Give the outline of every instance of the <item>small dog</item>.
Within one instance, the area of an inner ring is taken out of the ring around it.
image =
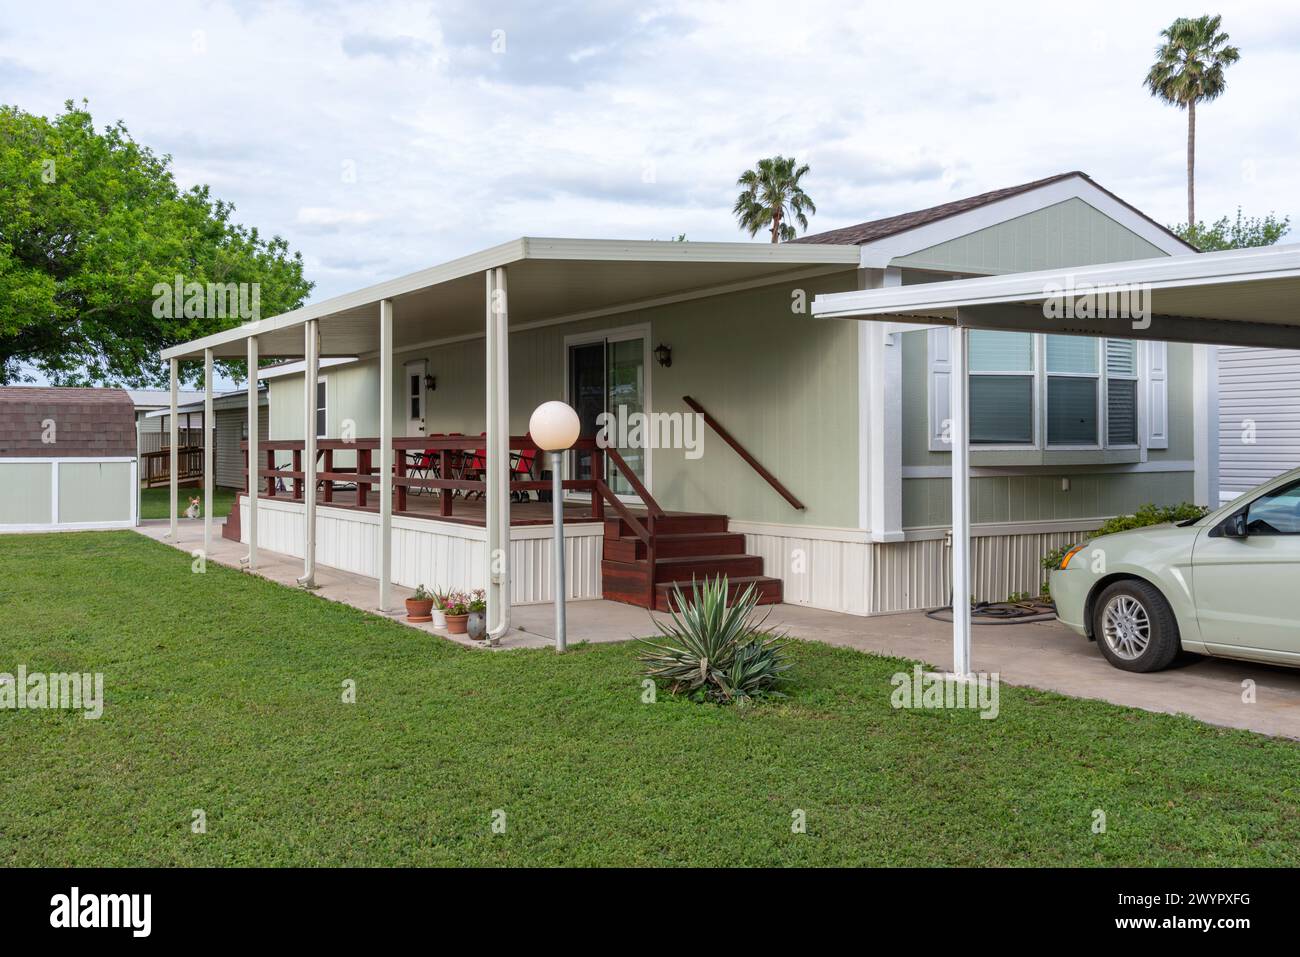
[[[197,497],[192,497],[189,501],[189,505],[185,513],[186,517],[190,519],[196,519],[200,517],[200,499]]]

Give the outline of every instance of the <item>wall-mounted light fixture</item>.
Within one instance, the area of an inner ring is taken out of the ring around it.
[[[666,368],[672,366],[672,352],[671,347],[665,344],[661,343],[654,349],[654,354],[659,365]]]
[[[436,376],[426,374],[424,377],[424,386],[427,391],[436,391]]]

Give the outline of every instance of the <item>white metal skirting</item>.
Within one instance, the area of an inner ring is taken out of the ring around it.
[[[486,587],[486,529],[431,520],[396,517],[392,519],[392,578],[395,583],[412,588],[422,584],[431,589],[473,589]],[[377,578],[380,522],[375,514],[320,505],[317,511],[317,564]],[[523,526],[511,528],[511,601],[515,604],[532,604],[552,601],[552,526]],[[601,598],[600,564],[603,546],[603,525],[585,523],[565,526],[566,588],[570,600]],[[305,532],[302,503],[258,499],[258,547],[302,558]],[[248,540],[248,500],[240,498],[242,541]]]
[[[810,533],[797,527],[761,526],[733,522],[733,528],[746,534],[746,551],[764,558],[764,574],[782,578],[785,602],[850,614],[867,615],[933,608],[948,604],[951,593],[951,554],[942,536],[892,543],[870,542],[865,533],[848,530],[818,529]],[[1082,533],[1096,528],[1100,520],[1080,523],[1078,527],[1018,533],[1002,528],[989,535],[974,529],[971,555],[972,593],[977,600],[1002,600],[1015,593],[1037,594],[1045,575],[1039,560],[1052,549],[1081,540]]]

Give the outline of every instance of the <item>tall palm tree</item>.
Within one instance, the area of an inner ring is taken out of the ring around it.
[[[1221,15],[1207,15],[1196,18],[1178,18],[1160,33],[1163,41],[1156,51],[1156,62],[1151,66],[1145,81],[1153,96],[1188,112],[1187,181],[1188,226],[1195,227],[1194,177],[1196,104],[1216,99],[1226,88],[1224,73],[1226,67],[1238,61],[1240,54],[1238,48],[1228,45],[1228,34],[1220,32]]]
[[[816,213],[815,204],[800,186],[801,178],[810,171],[807,164],[795,168],[796,159],[777,156],[759,160],[755,168],[745,171],[736,182],[742,189],[733,209],[741,227],[752,237],[761,229],[770,228],[772,243],[794,239],[797,231],[787,222],[791,217],[806,231],[808,227],[807,213]]]

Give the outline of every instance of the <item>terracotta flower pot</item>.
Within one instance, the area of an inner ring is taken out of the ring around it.
[[[466,634],[468,614],[458,615],[447,614],[446,618],[447,622],[447,631],[451,634]]]
[[[409,597],[405,602],[408,620],[414,622],[428,622],[432,620],[431,610],[433,604],[432,599],[418,600]]]

